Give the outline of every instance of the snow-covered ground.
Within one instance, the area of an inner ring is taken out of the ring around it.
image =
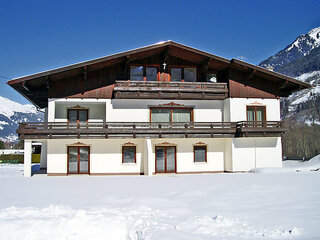
[[[186,175],[148,176],[84,176],[50,177],[35,175],[31,178],[22,177],[23,165],[0,165],[0,239],[61,239],[65,240],[86,239],[120,239],[131,240],[156,239],[320,239],[320,171],[295,171],[310,167],[307,163],[287,162],[286,167],[282,172],[271,169],[267,172],[257,168],[255,173]],[[320,157],[309,164],[314,166],[320,162]],[[285,171],[289,168],[294,171]]]
[[[320,155],[319,155],[307,161],[302,162],[300,161],[292,161],[288,160],[283,162],[283,168],[259,168],[253,169],[249,172],[260,173],[273,173],[271,174],[280,173],[298,172],[302,172],[319,171],[320,173]]]

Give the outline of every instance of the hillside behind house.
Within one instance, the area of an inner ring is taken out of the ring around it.
[[[283,138],[283,155],[291,157],[312,157],[320,153],[320,65],[320,26],[308,32],[297,37],[293,42],[283,49],[260,63],[259,65],[263,67],[295,78],[299,80],[310,84],[314,87],[296,92],[292,94],[287,98],[281,98],[281,118],[285,121],[288,128],[289,129]]]
[[[19,122],[32,122],[43,121],[43,113],[37,110],[33,105],[29,104],[24,105],[4,97],[0,96],[0,140],[11,142],[16,142],[18,139],[16,132],[17,127],[18,129]]]

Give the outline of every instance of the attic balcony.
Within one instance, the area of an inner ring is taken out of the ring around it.
[[[175,82],[153,81],[116,81],[114,88],[114,97],[117,99],[179,99],[206,100],[222,100],[228,98],[228,88],[226,83],[219,83],[197,82]]]
[[[266,121],[264,122],[200,122],[178,123],[150,122],[108,122],[100,123],[78,122],[73,123],[63,122],[53,122],[47,123],[43,122],[25,123],[20,123],[17,132],[21,140],[26,139],[103,139],[146,138],[223,138],[246,137],[280,137],[286,130],[281,121]]]

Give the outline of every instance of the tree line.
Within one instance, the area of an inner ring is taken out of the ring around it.
[[[301,123],[290,119],[285,120],[285,126],[289,129],[282,138],[282,144],[283,156],[288,157],[305,157],[309,158],[320,154],[320,125],[313,123],[309,125],[305,123]]]

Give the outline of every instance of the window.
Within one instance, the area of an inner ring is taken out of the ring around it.
[[[191,109],[181,108],[175,108],[177,109],[172,109],[172,122],[191,122]]]
[[[158,68],[156,67],[146,67],[146,80],[149,81],[157,81],[158,79]]]
[[[136,163],[136,146],[122,146],[122,163]]]
[[[170,72],[171,74],[171,81],[174,82],[178,82],[182,81],[182,79],[186,82],[196,82],[197,76],[196,72],[196,68],[188,67],[182,68],[184,67],[172,67]]]
[[[184,68],[184,80],[187,82],[196,82],[196,68]]]
[[[171,109],[167,108],[152,108],[151,111],[151,122],[171,122]]]
[[[68,109],[68,121],[71,122],[84,121],[88,121],[88,109]]]
[[[130,80],[133,81],[142,81],[143,79],[143,66],[131,66],[130,69]]]
[[[182,78],[181,73],[182,73],[181,68],[171,68],[171,81],[174,82],[180,82]]]
[[[194,162],[207,162],[207,146],[194,146]]]
[[[150,109],[151,113],[151,122],[191,122],[193,121],[192,116],[192,108],[164,108],[158,107],[160,108],[155,107],[157,108],[152,108]]]
[[[262,121],[266,121],[266,108],[263,106],[247,106],[247,121],[256,122]]]
[[[160,69],[156,66],[130,66],[130,80],[135,81],[158,81],[158,69]]]

